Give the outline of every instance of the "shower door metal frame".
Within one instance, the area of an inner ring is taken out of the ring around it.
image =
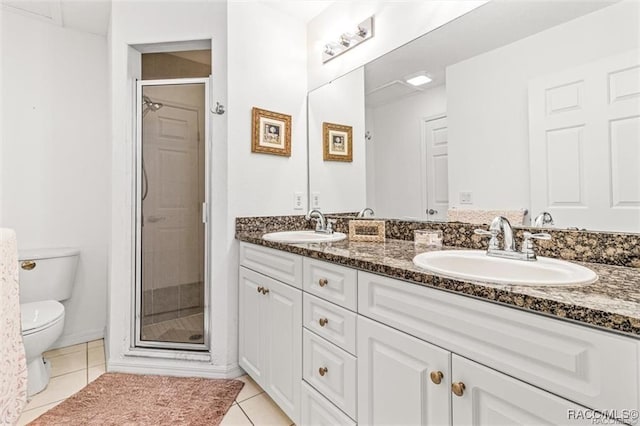
[[[136,126],[135,163],[135,188],[134,195],[135,217],[135,249],[134,258],[135,270],[134,325],[132,323],[133,347],[138,348],[177,351],[175,350],[202,351],[208,351],[210,347],[210,275],[210,202],[211,196],[210,179],[211,173],[210,110],[211,100],[210,85],[210,78],[186,78],[151,80],[137,80],[135,101],[136,109]],[[204,325],[203,329],[204,343],[188,343],[141,340],[142,324],[142,183],[142,152],[143,86],[162,86],[191,85],[193,84],[203,84],[204,88],[204,154],[204,181],[205,199],[202,209],[202,219],[204,226]]]

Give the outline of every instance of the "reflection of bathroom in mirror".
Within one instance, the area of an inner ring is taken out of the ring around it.
[[[309,175],[311,200],[315,193],[324,212],[352,212],[371,206],[378,217],[443,221],[484,212],[509,212],[517,218],[513,221],[528,226],[541,212],[550,212],[555,227],[630,232],[640,232],[640,4],[636,2],[542,2],[490,2],[324,86],[309,92]],[[321,128],[323,120],[353,126],[353,163],[331,164],[322,161]]]

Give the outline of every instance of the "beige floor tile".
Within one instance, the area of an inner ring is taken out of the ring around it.
[[[87,372],[88,380],[89,383],[96,379],[98,377],[106,372],[105,365],[106,364],[102,364],[97,366],[89,367]]]
[[[81,351],[85,351],[87,347],[86,343],[79,344],[67,347],[55,349],[44,353],[45,358],[58,356]]]
[[[75,371],[81,370],[87,368],[87,355],[86,351],[79,351],[77,352],[73,352],[57,356],[47,358],[52,367],[51,372],[51,377],[55,377]]]
[[[262,388],[248,375],[241,376],[243,377],[238,377],[237,380],[241,380],[245,383],[242,389],[236,399],[239,402],[255,396],[263,392]]]
[[[274,426],[290,426],[293,422],[268,396],[265,392],[254,397],[238,403],[254,425],[259,426],[265,425]]]
[[[24,411],[18,421],[17,426],[22,426],[27,424],[57,405],[63,401],[59,401],[54,403],[45,405],[34,409]]]
[[[252,424],[245,414],[237,404],[233,404],[225,415],[221,423],[221,426],[251,426]]]
[[[82,389],[87,383],[87,372],[85,369],[52,378],[51,379],[46,389],[33,397],[31,401],[27,405],[26,409],[31,409],[43,406],[58,401],[65,399]]]
[[[98,340],[94,340],[87,343],[88,349],[90,349],[96,347],[103,347],[104,345],[104,339],[96,339]]]
[[[103,346],[95,347],[88,349],[88,367],[98,366],[105,363],[105,350]]]

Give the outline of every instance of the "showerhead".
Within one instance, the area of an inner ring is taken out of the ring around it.
[[[153,102],[149,97],[145,96],[143,96],[143,104],[142,102],[144,109],[143,114],[149,111],[157,111],[163,107],[164,105],[161,103],[157,102]]]

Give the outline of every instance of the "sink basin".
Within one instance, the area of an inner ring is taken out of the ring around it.
[[[308,231],[292,231],[276,232],[265,234],[262,238],[267,241],[283,243],[309,243],[330,242],[334,242],[342,240],[346,238],[346,234],[338,232],[334,232],[333,234],[327,234],[317,233],[312,230]]]
[[[599,276],[591,270],[580,265],[560,260],[542,257],[538,257],[537,261],[525,261],[499,258],[487,256],[485,251],[467,250],[452,250],[444,251],[425,252],[414,257],[413,261],[415,265],[437,274],[453,278],[475,281],[482,281],[501,284],[507,284],[529,286],[559,286],[589,284],[595,282]]]

